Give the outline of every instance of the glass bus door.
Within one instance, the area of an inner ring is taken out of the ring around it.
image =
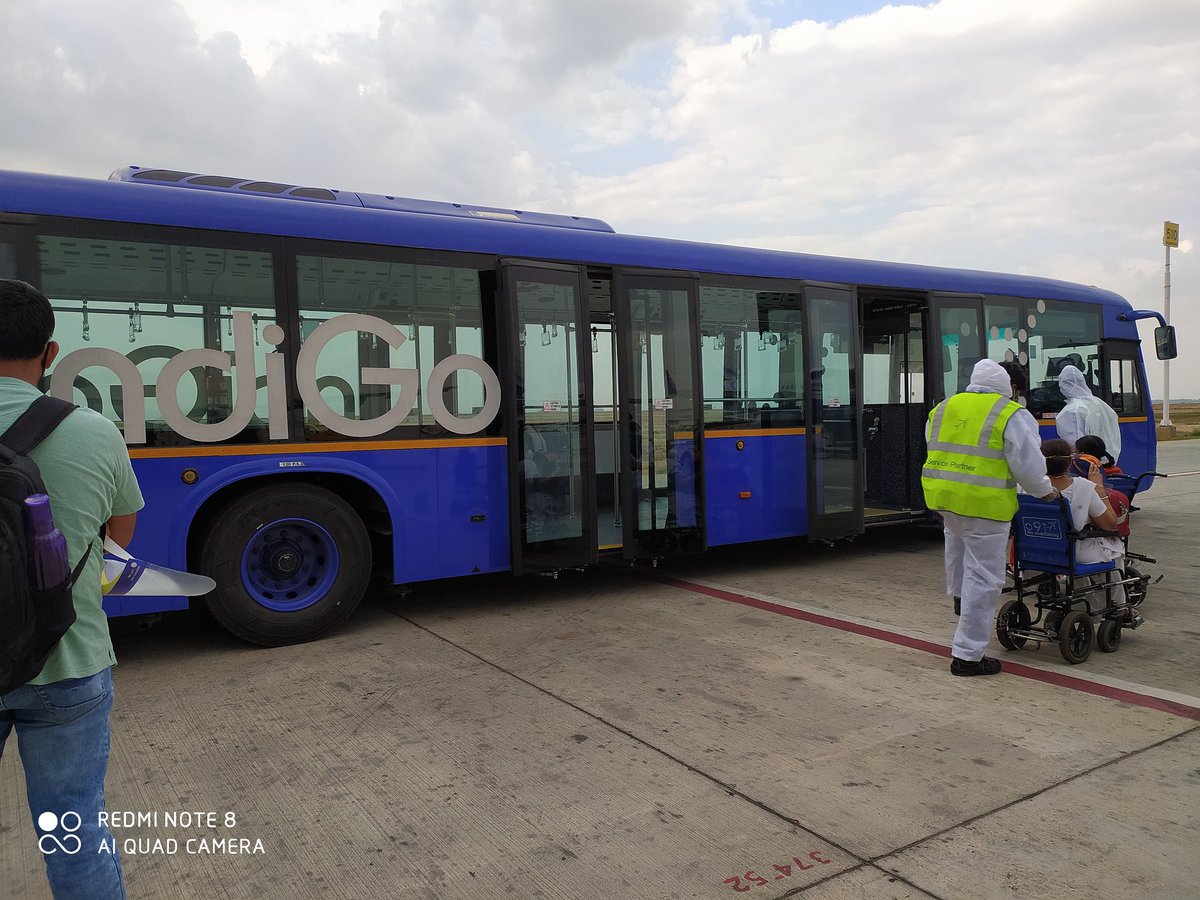
[[[932,293],[930,297],[930,326],[928,332],[927,356],[932,384],[927,394],[930,409],[942,400],[966,389],[969,384],[974,365],[986,355],[986,342],[984,336],[983,295]]]
[[[809,318],[808,336],[809,386],[807,393],[809,431],[807,445],[809,516],[809,540],[830,539],[860,534],[864,528],[863,456],[860,429],[862,407],[859,384],[860,339],[858,329],[857,299],[852,289],[811,285],[803,290]]]
[[[618,401],[624,558],[657,557],[706,549],[703,513],[703,418],[698,325],[698,279],[694,276],[620,270],[614,277],[614,306],[618,363]]]
[[[517,574],[586,565],[597,560],[590,331],[583,269],[575,267],[509,262],[500,267],[499,315],[504,414],[508,430],[509,498],[513,572]]]

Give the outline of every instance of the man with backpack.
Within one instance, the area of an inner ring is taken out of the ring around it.
[[[0,682],[0,755],[14,730],[25,774],[29,805],[55,898],[124,899],[125,893],[119,859],[115,852],[98,852],[102,840],[112,848],[112,834],[100,822],[110,742],[109,717],[113,701],[111,668],[116,662],[101,600],[102,530],[121,546],[129,543],[143,502],[121,434],[112,422],[92,410],[71,408],[42,396],[37,386],[60,350],[53,336],[55,316],[46,297],[25,282],[0,278],[0,489],[0,612],[0,637],[6,658],[0,660],[5,682],[28,680],[18,684]],[[15,500],[13,484],[31,483],[35,492],[41,479],[56,529],[65,537],[67,561],[61,566],[39,567],[24,505],[40,502]],[[59,590],[69,589],[75,620],[56,643],[46,639],[45,606],[37,603],[55,592],[36,582],[44,571],[67,571],[76,580],[60,582]],[[24,514],[27,530],[18,531]]]

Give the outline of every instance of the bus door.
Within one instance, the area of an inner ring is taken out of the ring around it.
[[[926,421],[923,313],[925,295],[883,291],[870,293],[860,288],[863,342],[862,379],[866,517],[870,522],[903,517],[903,511],[924,509],[919,473],[925,452],[924,426]]]
[[[809,509],[808,540],[831,539],[861,534],[864,527],[863,459],[860,426],[862,410],[859,380],[860,345],[859,341],[857,297],[851,288],[806,284],[804,294],[808,318],[809,387],[806,392],[808,409],[807,472]]]
[[[626,270],[615,272],[613,290],[618,362],[618,410],[620,441],[622,549],[624,558],[657,557],[705,550],[703,471],[703,410],[699,356],[698,283],[697,276]]]
[[[969,384],[974,365],[986,355],[982,295],[938,293],[930,294],[930,311],[926,358],[931,362],[927,367],[931,383],[927,393],[929,410],[946,397],[965,390]]]
[[[519,574],[587,565],[597,560],[590,334],[583,269],[577,267],[510,261],[501,262],[498,313],[504,413],[508,431],[509,506],[513,572]]]

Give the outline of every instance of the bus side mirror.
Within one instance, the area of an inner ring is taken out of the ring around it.
[[[1177,351],[1176,336],[1174,326],[1166,325],[1154,328],[1154,339],[1157,358],[1161,360],[1173,359],[1177,357]]]

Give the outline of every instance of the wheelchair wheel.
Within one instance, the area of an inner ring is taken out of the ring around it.
[[[1113,618],[1103,620],[1096,631],[1096,645],[1102,652],[1111,653],[1116,651],[1120,647],[1122,636],[1122,627],[1121,622]]]
[[[1063,613],[1058,610],[1048,610],[1045,615],[1044,626],[1051,638],[1056,638],[1063,619]]]
[[[1059,643],[1061,654],[1067,662],[1074,665],[1081,663],[1087,659],[1092,649],[1094,631],[1091,619],[1088,613],[1081,610],[1070,611],[1063,619],[1059,631]]]
[[[1139,580],[1134,584],[1128,585],[1126,589],[1129,605],[1134,606],[1138,605],[1145,599],[1146,593],[1146,586],[1149,579],[1141,573],[1138,569],[1131,565],[1127,565],[1124,570],[1124,576],[1126,579],[1135,578]]]
[[[1031,623],[1031,616],[1029,610],[1021,600],[1009,600],[1001,606],[997,619],[996,627],[997,639],[1001,646],[1008,650],[1020,650],[1026,643],[1027,638],[1011,634],[1012,631],[1019,631],[1028,628]]]

